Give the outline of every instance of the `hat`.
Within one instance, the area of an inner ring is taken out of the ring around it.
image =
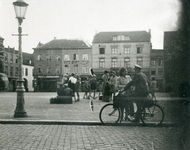
[[[136,64],[135,63],[135,68],[142,69],[142,67],[140,65]]]
[[[109,73],[109,71],[105,70],[104,73]]]

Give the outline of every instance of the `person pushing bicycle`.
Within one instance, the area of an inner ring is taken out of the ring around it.
[[[124,87],[124,91],[128,90],[131,86],[134,86],[135,87],[134,92],[127,96],[129,97],[133,97],[134,99],[134,103],[136,103],[137,109],[136,115],[134,120],[131,121],[134,122],[140,122],[141,111],[141,107],[142,103],[141,99],[148,96],[149,90],[148,81],[147,76],[143,73],[141,71],[142,67],[136,64],[134,68],[135,72],[134,78]]]

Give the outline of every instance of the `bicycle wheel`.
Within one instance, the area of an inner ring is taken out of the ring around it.
[[[106,125],[111,125],[115,124],[119,121],[120,117],[120,113],[121,115],[120,111],[118,107],[114,107],[113,104],[109,103],[111,104],[107,104],[102,107],[99,114],[99,118],[102,123]]]
[[[161,125],[164,119],[164,112],[163,110],[159,105],[155,104],[151,107],[150,108],[146,108],[146,107],[142,109],[142,111],[141,120],[144,125],[151,126],[156,126]]]

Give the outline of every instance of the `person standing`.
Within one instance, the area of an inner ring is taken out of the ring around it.
[[[119,77],[117,78],[116,89],[122,91],[127,84],[132,80],[130,76],[128,75],[126,74],[128,74],[128,70],[126,68],[122,67],[121,69],[120,67],[119,73]],[[133,101],[131,100],[127,100],[128,107],[124,108],[126,107],[121,107],[122,114],[122,118],[123,120],[123,115],[124,109],[126,110],[127,114],[127,116],[124,116],[128,118],[128,120],[132,120],[132,118],[134,114],[134,110]],[[127,96],[127,91],[126,93],[123,94]]]
[[[95,99],[95,95],[97,87],[97,81],[95,73],[94,76],[93,74],[90,80],[90,88],[91,86],[90,91],[90,95],[91,97],[91,92],[93,92],[93,99]]]
[[[149,91],[148,80],[147,76],[143,73],[141,71],[142,67],[136,64],[134,70],[135,70],[135,74],[133,79],[125,86],[124,90],[128,90],[131,86],[134,86],[135,88],[134,92],[129,96],[135,98],[134,102],[136,103],[137,107],[136,115],[134,120],[132,121],[135,122],[140,122],[141,112],[141,108],[142,102],[141,98],[147,97]]]
[[[76,77],[75,79],[75,74],[73,73],[72,72],[71,76],[68,81],[68,87],[72,89],[73,93],[73,97],[74,97],[76,103],[75,90],[75,85],[77,81]]]
[[[109,86],[108,88],[109,84],[109,71],[105,70],[104,73],[103,77],[102,75],[103,82],[103,86],[102,90],[103,98],[102,100],[104,101],[108,101],[105,99],[107,98],[106,94],[107,95],[111,92],[107,90],[109,90]]]
[[[157,85],[157,80],[156,82],[155,77],[152,77],[152,80],[150,84],[150,92],[152,96],[152,98],[156,99],[155,93]]]
[[[77,100],[75,101],[80,101],[80,97],[79,92],[81,85],[81,79],[79,75],[77,75],[77,80],[75,86],[75,91],[77,95]]]
[[[88,81],[88,80],[87,76],[84,80],[83,89],[85,93],[84,94],[83,98],[85,99],[89,99],[90,98],[88,94],[90,91],[90,85]]]
[[[116,96],[115,95],[116,89],[117,79],[116,72],[114,71],[112,71],[110,79],[111,90],[112,96],[113,97]],[[112,98],[112,100],[114,99]]]

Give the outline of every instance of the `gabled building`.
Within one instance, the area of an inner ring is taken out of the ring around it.
[[[83,41],[81,40],[75,40],[59,39],[55,39],[45,44],[43,44],[39,43],[37,47],[35,48],[34,49],[34,74],[36,89],[34,90],[39,91],[56,91],[57,85],[57,83],[62,81],[62,78],[65,73],[72,74],[70,73],[75,73],[81,76],[81,77],[90,75],[89,74],[89,69],[91,66],[91,46]]]
[[[151,76],[149,74],[150,64],[151,38],[150,32],[142,31],[124,31],[122,32],[103,32],[97,33],[94,37],[92,44],[92,67],[96,75],[98,75],[98,78],[101,78],[102,74],[103,74],[104,70],[114,70],[118,72],[119,68],[124,67],[126,67],[131,75],[135,74],[133,69],[135,64],[138,64],[143,67],[142,71],[149,77]]]

